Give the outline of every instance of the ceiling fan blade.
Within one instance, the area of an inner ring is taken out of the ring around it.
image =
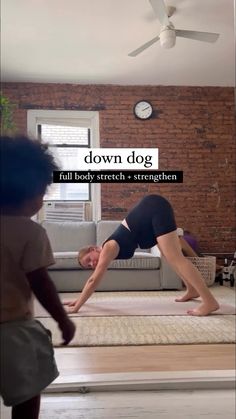
[[[205,32],[191,31],[185,30],[181,30],[175,29],[176,35],[177,36],[181,37],[188,38],[200,41],[212,43],[216,42],[219,37],[219,34],[215,33]]]
[[[149,41],[144,44],[135,50],[128,54],[129,56],[134,57],[136,56],[149,47],[160,39],[159,36],[156,36],[156,37]]]
[[[164,1],[162,0],[149,0],[150,3],[154,11],[156,16],[163,26],[166,26],[170,24],[170,23]]]

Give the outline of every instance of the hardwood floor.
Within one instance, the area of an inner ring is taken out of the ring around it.
[[[235,419],[235,394],[234,390],[202,390],[200,391],[142,391],[120,392],[90,393],[81,395],[73,394],[42,395],[40,419],[128,419],[207,419]],[[11,419],[10,408],[3,407],[1,419]]]
[[[56,398],[48,397],[42,399],[42,405],[40,419],[85,419],[158,419],[223,419],[235,419],[235,395],[233,390],[219,390],[217,391],[207,390],[205,391],[166,391],[136,392],[92,393],[81,396],[75,395],[68,396],[62,395],[60,399]]]
[[[55,394],[43,394],[40,419],[80,419],[84,418],[91,419],[129,418],[140,419],[172,418],[181,419],[231,419],[235,418],[235,390],[231,388],[214,389],[208,386],[203,389],[194,389],[188,385],[186,389],[177,384],[176,390],[164,389],[156,391],[151,390],[147,391],[122,391],[122,387],[116,391],[97,391],[100,387],[91,387],[91,392],[84,394],[78,394],[79,388],[72,390],[77,392],[60,394],[60,390]],[[175,372],[183,371],[183,376],[195,371],[209,370],[209,377],[218,370],[222,370],[222,378],[227,371],[235,370],[235,344],[215,344],[213,345],[177,345],[155,346],[77,348],[56,348],[55,353],[61,379],[67,381],[67,376],[75,376],[79,379],[83,376],[89,376],[90,383],[98,379],[99,374],[106,376],[118,373],[144,373],[149,378],[153,372],[160,371],[164,374],[170,372],[169,376],[174,376]],[[0,405],[1,418],[10,419],[10,409]]]
[[[141,346],[103,347],[69,348],[55,348],[55,354],[59,370],[63,375],[80,374],[88,374],[130,372],[169,371],[213,370],[228,370],[235,369],[235,345],[231,344],[214,344],[210,345],[175,345]]]

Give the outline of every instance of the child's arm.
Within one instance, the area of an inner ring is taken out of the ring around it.
[[[78,299],[66,304],[69,306],[68,311],[71,313],[78,312],[82,305],[86,302],[96,289],[108,267],[111,261],[115,259],[119,252],[119,245],[113,240],[109,240],[104,246],[101,252],[98,263],[94,271],[87,281]]]
[[[46,269],[47,268],[41,268],[26,274],[31,288],[37,299],[55,320],[61,330],[64,341],[63,344],[66,345],[71,341],[74,335],[75,331],[75,325],[69,318],[63,307],[63,306],[58,296],[55,286],[52,281]]]

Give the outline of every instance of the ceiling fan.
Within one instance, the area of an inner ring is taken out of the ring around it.
[[[176,9],[173,7],[168,7],[167,9],[163,0],[149,0],[152,7],[156,16],[162,25],[161,29],[160,34],[133,51],[128,54],[129,56],[134,57],[142,52],[156,42],[160,40],[161,47],[166,48],[172,48],[175,44],[176,40],[176,36],[181,37],[188,38],[200,41],[212,43],[216,42],[220,34],[214,33],[204,32],[175,29],[174,25],[169,19],[172,15]]]

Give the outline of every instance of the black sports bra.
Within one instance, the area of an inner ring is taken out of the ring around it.
[[[134,236],[130,230],[126,228],[122,223],[118,227],[112,234],[103,244],[103,247],[106,242],[107,242],[111,240],[115,240],[118,244],[120,249],[118,254],[116,258],[114,259],[129,259],[133,256],[135,251],[138,246],[137,242]]]

